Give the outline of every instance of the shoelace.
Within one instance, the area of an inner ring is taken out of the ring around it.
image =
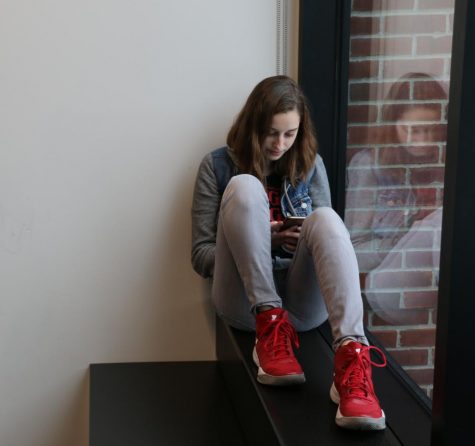
[[[265,349],[272,352],[275,358],[284,358],[293,355],[293,353],[289,347],[293,344],[297,348],[299,348],[299,343],[296,331],[290,322],[285,318],[281,317],[275,321],[269,322],[269,323],[264,330],[263,336],[265,339],[263,342]]]
[[[361,349],[359,353],[356,351],[352,354],[353,358],[347,366],[342,382],[344,386],[348,388],[348,393],[353,396],[366,399],[370,399],[368,395],[374,395],[374,388],[369,375],[369,369],[370,365],[381,368],[386,366],[387,362],[386,357],[382,351],[378,348],[373,346],[361,346]],[[377,351],[384,361],[383,363],[377,363],[371,360],[370,353],[371,349]]]

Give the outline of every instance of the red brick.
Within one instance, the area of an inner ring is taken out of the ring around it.
[[[364,101],[383,100],[387,95],[389,90],[394,83],[390,82],[376,82],[372,83],[358,83],[350,85],[350,101]],[[401,100],[408,100],[410,97],[410,86],[409,82],[398,82],[403,85],[399,87],[400,91],[399,96]]]
[[[382,120],[387,121],[394,122],[400,119],[404,112],[418,108],[418,115],[421,117],[418,121],[418,117],[415,112],[410,115],[414,115],[412,120],[409,122],[416,122],[425,121],[426,117],[421,115],[419,108],[423,108],[425,110],[430,110],[434,115],[434,121],[439,122],[442,117],[441,104],[425,104],[421,105],[407,104],[395,103],[397,104],[386,104],[383,109]]]
[[[397,15],[387,16],[385,19],[384,32],[388,34],[421,34],[441,32],[445,32],[446,28],[446,19],[445,15],[425,14],[414,14],[412,15]]]
[[[373,315],[372,322],[373,326],[388,326],[395,325],[396,321],[398,325],[425,325],[429,323],[429,314],[428,310],[414,310],[397,309],[388,311],[388,317],[385,318],[384,311],[381,315],[377,312]]]
[[[425,165],[429,163],[434,163],[438,162],[439,154],[439,150],[438,146],[424,146],[424,154],[422,155],[418,153],[419,156],[413,156],[406,150],[404,146],[388,146],[390,147],[381,148],[379,160],[380,165],[409,164],[421,164]]]
[[[415,188],[414,190],[416,198],[415,205],[418,206],[429,206],[434,205],[437,201],[437,189],[433,188]]]
[[[357,38],[351,39],[351,56],[354,57],[374,56],[387,55],[397,55],[406,56],[412,54],[412,38],[408,37],[402,38]]]
[[[378,339],[382,344],[385,348],[387,348],[396,347],[397,339],[397,331],[395,330],[371,330],[371,333],[378,338]]]
[[[434,164],[438,163],[439,159],[439,147],[432,145],[424,145],[419,143],[420,145],[409,146],[404,146],[405,150],[401,159],[402,164],[411,164],[413,167],[410,168],[409,173],[424,166],[428,164]]]
[[[416,185],[421,185],[432,184],[436,183],[442,185],[444,184],[445,167],[420,167],[418,168],[414,168],[410,170],[411,184]]]
[[[438,258],[438,251],[426,250],[428,251],[407,251],[405,254],[405,259],[406,267],[410,268],[413,267],[418,268],[422,267],[426,267],[439,266],[434,264],[434,258]]]
[[[440,162],[445,165],[446,159],[446,146],[444,145],[441,150],[441,157]]]
[[[379,67],[379,61],[375,60],[367,61],[350,62],[349,67],[349,79],[360,79],[373,78],[378,75]]]
[[[454,9],[454,4],[455,0],[419,0],[419,9]]]
[[[388,144],[392,143],[396,144],[399,143],[398,137],[396,133],[394,125],[382,125],[380,126],[353,126],[348,128],[348,144],[353,145],[376,144]]]
[[[429,291],[405,291],[403,297],[403,303],[406,308],[433,308],[437,306],[438,294],[437,290],[431,290]]]
[[[431,141],[436,142],[446,143],[447,137],[447,125],[445,124],[437,124],[431,126]]]
[[[400,365],[405,366],[413,366],[428,365],[428,359],[429,357],[427,349],[399,349],[395,350],[389,350],[388,352]]]
[[[402,168],[392,168],[390,167],[386,168],[385,166],[384,171],[384,176],[386,183],[386,184],[390,184],[394,186],[404,185],[406,181],[406,169]]]
[[[400,345],[403,346],[431,347],[435,345],[435,328],[422,328],[420,329],[413,329],[401,330],[400,335]]]
[[[375,122],[377,118],[377,113],[378,111],[377,106],[355,105],[350,105],[348,108],[348,123],[366,123]]]
[[[432,284],[432,273],[428,271],[379,271],[374,273],[372,277],[373,281],[373,286],[376,288],[396,288],[400,289],[416,287],[430,287]]]
[[[433,368],[424,368],[422,369],[406,369],[406,371],[411,378],[419,385],[425,385],[432,384],[433,382],[433,378],[434,372]]]
[[[414,0],[354,0],[352,10],[355,11],[361,12],[365,11],[370,12],[380,10],[386,11],[390,10],[413,9],[414,7]]]
[[[376,18],[370,17],[358,17],[352,16],[350,24],[350,35],[352,36],[361,35],[365,35],[378,34],[380,30],[380,22],[379,18],[375,17]]]
[[[414,83],[413,98],[416,100],[447,100],[447,85],[444,83],[440,83],[436,81],[419,81]]]
[[[411,128],[411,133],[409,133],[409,129],[406,129],[407,133],[409,137],[407,142],[421,143],[428,142],[432,143],[435,142],[446,142],[446,131],[447,129],[445,124],[422,124],[412,123],[412,125],[406,126]]]
[[[385,61],[383,67],[384,78],[398,78],[409,73],[414,71],[423,72],[436,76],[442,76],[444,72],[444,59],[440,58],[423,59],[419,58],[417,59],[390,59]]]
[[[416,44],[416,55],[429,55],[444,54],[451,55],[452,49],[452,36],[442,35],[444,36],[423,36],[417,37]]]

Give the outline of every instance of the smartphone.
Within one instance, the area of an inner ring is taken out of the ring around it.
[[[290,216],[292,217],[287,217],[284,221],[284,222],[280,230],[283,230],[293,226],[298,225],[298,226],[302,225],[304,220],[305,220],[305,217],[304,217]]]

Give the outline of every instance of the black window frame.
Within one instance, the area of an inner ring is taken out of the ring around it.
[[[471,166],[475,165],[475,66],[475,2],[467,0],[455,0],[455,4],[448,116],[440,274],[437,317],[434,382],[432,406],[413,382],[405,378],[405,374],[399,366],[393,362],[378,375],[379,396],[388,415],[388,423],[403,445],[463,445],[472,443],[471,409],[467,411],[463,409],[465,402],[470,408],[475,392],[471,379],[475,372],[475,362],[470,353],[470,342],[475,339],[475,325],[471,319],[475,312],[474,283],[475,277],[473,257],[475,250],[475,232],[469,225],[475,221],[475,184],[472,180]],[[299,0],[299,83],[308,97],[319,141],[319,151],[323,158],[328,172],[334,209],[343,218],[345,206],[347,110],[351,0]],[[322,333],[328,337],[329,332],[323,328]]]

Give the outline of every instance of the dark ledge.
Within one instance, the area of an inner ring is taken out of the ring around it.
[[[238,417],[246,433],[248,444],[270,445],[303,446],[311,444],[338,446],[347,444],[371,446],[402,445],[426,446],[430,444],[430,417],[399,378],[388,369],[373,369],[375,386],[387,418],[387,429],[380,432],[357,432],[344,430],[336,426],[334,421],[336,406],[330,401],[329,392],[332,381],[333,353],[322,331],[318,329],[299,334],[301,348],[296,353],[305,372],[307,381],[301,386],[285,388],[275,388],[258,384],[255,378],[257,370],[252,360],[252,351],[254,340],[254,334],[240,331],[232,328],[218,318],[217,323],[217,356]]]
[[[195,362],[129,363],[105,364],[91,364],[90,372],[90,446],[153,446],[157,445],[184,446],[245,446],[244,436],[226,391],[217,362]]]

